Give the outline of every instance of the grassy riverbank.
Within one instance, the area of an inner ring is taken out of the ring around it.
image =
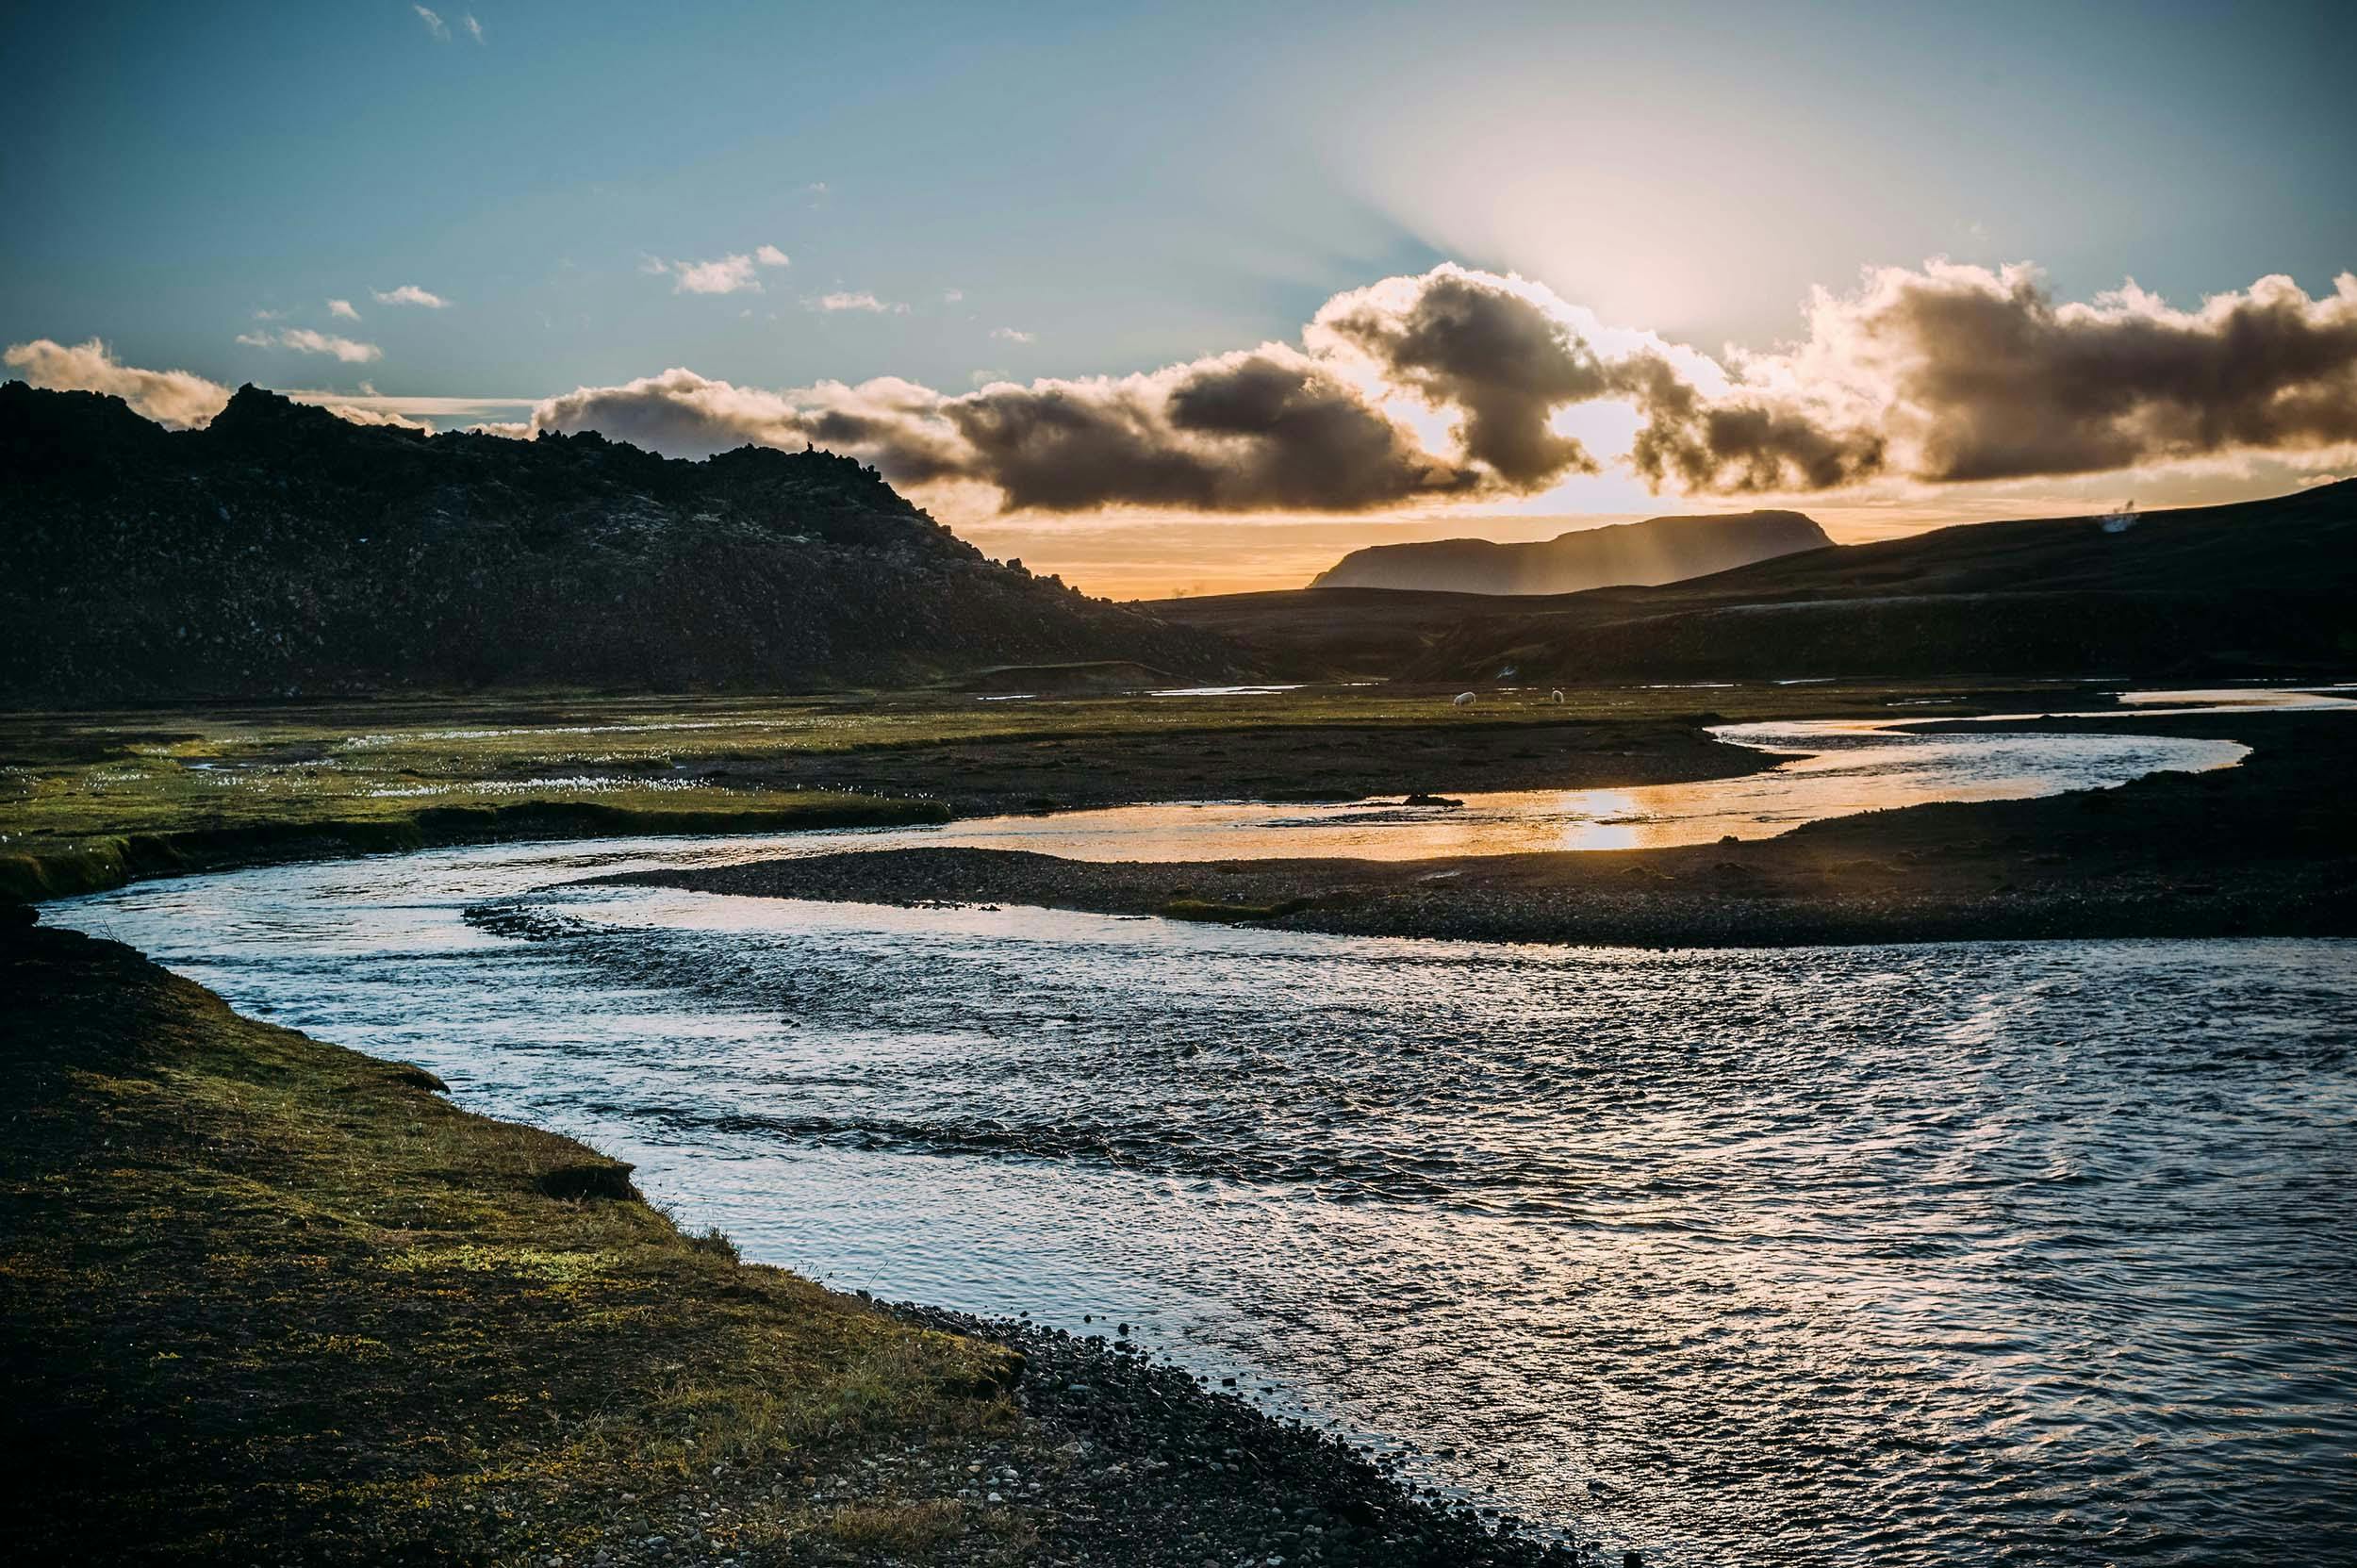
[[[1748,946],[2067,937],[2357,934],[2357,825],[2342,797],[2357,764],[2357,715],[2253,712],[2124,719],[2138,731],[2233,739],[2254,749],[2240,766],[2202,774],[2159,773],[2119,787],[2026,801],[1924,805],[1814,822],[1772,839],[1655,850],[1457,857],[1403,862],[1312,860],[1153,864],[1080,862],[1028,852],[926,848],[816,856],[621,878],[726,893],[845,900],[984,902],[1273,925],[1331,933],[1658,947]]]
[[[1268,1558],[1338,1563],[1570,1563],[1571,1554],[1508,1538],[1421,1500],[1359,1456],[1107,1343],[888,1310],[737,1259],[723,1237],[686,1235],[637,1197],[625,1168],[568,1139],[453,1108],[426,1074],[249,1019],[121,946],[70,933],[11,926],[0,936],[0,1051],[14,1093],[0,1153],[0,1442],[11,1469],[0,1501],[0,1557],[22,1562],[1185,1564]]]
[[[942,802],[789,783],[767,785],[683,776],[676,758],[735,755],[753,718],[618,702],[571,709],[521,699],[472,702],[0,716],[0,899],[35,900],[91,891],[147,876],[315,856],[388,851],[503,837],[565,837],[898,825],[947,819]]]
[[[511,1560],[684,1528],[825,1550],[934,1532],[942,1507],[927,1488],[860,1484],[858,1507],[816,1502],[880,1444],[967,1446],[1019,1419],[1007,1395],[1017,1362],[998,1346],[912,1328],[776,1270],[741,1267],[723,1239],[688,1237],[636,1198],[622,1167],[567,1139],[453,1109],[426,1075],[247,1019],[121,947],[65,933],[28,930],[7,943],[11,1120],[4,1150],[6,1318],[13,1538],[39,1561],[147,1554],[207,1560],[373,1560],[415,1555]],[[1021,1521],[982,1526],[1013,1544]]]
[[[1758,753],[1711,741],[1702,724],[1721,718],[1885,716],[1895,710],[1970,713],[1992,703],[2073,701],[2067,687],[2014,695],[1919,682],[1905,685],[1576,689],[1557,704],[1545,691],[1495,692],[1460,710],[1446,692],[1343,687],[1203,697],[1125,696],[988,702],[967,693],[865,694],[791,699],[506,696],[72,714],[0,714],[0,900],[62,897],[151,875],[323,854],[371,852],[500,837],[557,837],[910,824],[965,815],[1176,799],[1343,799],[1415,789],[1623,786],[1730,776],[1768,765]]]

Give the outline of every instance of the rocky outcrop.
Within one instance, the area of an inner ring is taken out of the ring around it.
[[[1116,660],[1198,679],[1245,671],[1233,644],[985,558],[849,457],[748,447],[695,463],[668,459],[590,434],[525,440],[364,426],[247,386],[204,431],[167,433],[110,396],[0,387],[0,614],[11,631],[0,649],[0,699],[39,705],[496,685],[678,690],[912,684],[994,666]]]

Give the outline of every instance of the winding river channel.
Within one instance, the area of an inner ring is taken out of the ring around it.
[[[1032,910],[830,905],[569,883],[613,871],[904,843],[982,843],[1110,859],[1448,853],[1705,841],[1881,804],[2042,793],[2236,761],[2239,746],[2132,734],[2111,718],[2085,734],[1905,734],[1860,725],[1737,726],[1729,737],[1792,754],[1772,772],[1689,786],[1471,799],[1465,808],[1166,806],[858,834],[499,846],[272,867],[141,884],[51,907],[46,919],[124,939],[254,1014],[439,1072],[466,1106],[569,1131],[639,1165],[641,1185],[692,1226],[721,1225],[754,1257],[876,1294],[1102,1330],[1109,1321],[1266,1403],[1398,1449],[1426,1477],[1660,1563],[2324,1560],[2357,1543],[2357,942],[2075,942],[1670,952],[1357,939]]]

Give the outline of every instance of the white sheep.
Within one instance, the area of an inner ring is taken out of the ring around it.
[[[1550,701],[1555,704],[1562,704],[1565,701],[1565,695],[1561,688],[1553,688],[1550,695]]]
[[[1452,699],[1452,705],[1456,707],[1467,707],[1473,705],[1476,700],[1476,694],[1472,691],[1466,691],[1459,694]]]

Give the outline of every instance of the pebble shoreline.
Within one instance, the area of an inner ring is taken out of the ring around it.
[[[1016,1397],[1044,1432],[1062,1441],[1047,1474],[1024,1477],[1022,1497],[1056,1513],[1055,1527],[1044,1531],[1042,1563],[1108,1560],[1156,1568],[1230,1568],[1243,1564],[1465,1565],[1472,1568],[1590,1568],[1608,1560],[1635,1565],[1636,1553],[1604,1557],[1598,1544],[1417,1485],[1367,1450],[1298,1421],[1271,1414],[1167,1361],[1158,1360],[1119,1332],[1084,1336],[1019,1320],[983,1318],[904,1303],[889,1309],[911,1322],[1005,1344],[1025,1358]]]

